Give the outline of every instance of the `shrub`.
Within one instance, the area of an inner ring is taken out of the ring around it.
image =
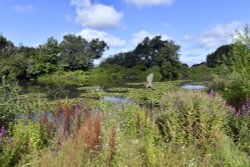
[[[183,91],[182,92],[168,93],[162,97],[161,102],[161,106],[163,109],[162,114],[159,115],[156,121],[166,142],[176,143],[178,145],[186,145],[190,144],[195,145],[200,149],[204,151],[208,145],[215,144],[219,133],[220,134],[224,132],[222,129],[226,123],[226,113],[230,108],[226,107],[223,101],[219,96],[211,97],[204,93],[201,92]]]
[[[0,95],[1,93],[0,100],[0,126],[3,126],[8,128],[9,125],[14,122],[14,121],[19,110],[17,110],[21,107],[18,104],[19,99],[18,97],[19,91],[20,93],[20,88],[17,84],[13,84],[13,85],[5,83],[4,77],[2,85],[0,85]]]

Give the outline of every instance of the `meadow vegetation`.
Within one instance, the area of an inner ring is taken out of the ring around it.
[[[222,60],[217,52],[209,57],[209,66],[213,66],[209,69],[205,63],[189,68],[178,62],[178,52],[168,59],[163,55],[169,51],[176,51],[180,48],[172,41],[163,41],[158,37],[151,39],[146,39],[132,52],[122,54],[122,59],[115,56],[97,68],[93,68],[92,61],[99,56],[103,50],[97,51],[95,47],[105,49],[106,45],[100,41],[93,41],[89,43],[80,38],[69,35],[64,37],[64,41],[59,46],[54,39],[50,39],[45,45],[41,46],[39,54],[50,53],[48,59],[34,59],[33,66],[28,66],[24,71],[14,72],[9,63],[1,71],[7,78],[3,77],[0,87],[0,167],[18,166],[53,167],[94,166],[165,167],[184,166],[201,167],[213,166],[250,167],[250,50],[249,26],[246,26],[245,30],[238,33],[233,44],[227,54],[230,55],[226,62],[221,64],[217,62]],[[78,90],[85,91],[77,98],[48,99],[46,93],[21,93],[21,87],[17,84],[10,84],[10,79],[25,78],[36,79],[40,83],[58,85],[62,84],[76,86]],[[86,48],[91,48],[86,53],[93,58],[89,61],[82,57],[80,62],[77,58],[78,53],[74,53],[75,59],[71,61],[69,57],[54,62],[58,47],[62,47],[62,54],[67,55],[73,46],[69,41],[82,42]],[[199,90],[189,90],[179,87],[186,82],[196,82],[201,81],[209,87]],[[138,82],[128,83],[126,87],[110,87],[105,89],[95,86],[101,83],[113,81],[125,84],[125,80]],[[142,80],[151,72],[155,73],[154,89],[144,89]],[[119,104],[103,100],[106,96],[113,97],[122,97],[134,103]],[[54,63],[53,68],[49,65],[38,73],[31,73],[31,67],[39,70],[38,62]],[[130,62],[131,68],[123,66],[124,61],[129,59],[131,55],[138,53],[137,62]],[[146,51],[152,51],[148,44],[159,50],[150,56],[155,61],[149,62],[150,58],[145,55]],[[184,78],[190,80],[184,80],[156,82],[162,80],[171,80],[175,78]],[[9,48],[15,48],[9,41],[4,41]],[[169,67],[170,71],[165,71],[165,67]],[[21,52],[13,50],[13,54]],[[6,52],[2,49],[2,53],[11,54]],[[51,47],[55,50],[47,49]],[[33,50],[29,50],[30,55]]]

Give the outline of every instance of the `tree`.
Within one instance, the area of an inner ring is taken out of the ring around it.
[[[220,47],[216,49],[216,51],[208,55],[207,56],[206,60],[207,62],[207,66],[210,67],[214,67],[224,65],[222,64],[229,66],[227,65],[231,65],[229,63],[230,55],[232,54],[230,54],[232,50],[233,44],[229,45],[225,45],[221,46]]]
[[[13,43],[5,38],[4,36],[0,34],[0,58],[5,58],[9,56],[15,51],[15,47]]]
[[[224,84],[217,89],[223,94],[223,95],[227,102],[234,107],[237,112],[242,112],[245,110],[244,106],[247,105],[247,99],[250,99],[250,44],[250,28],[247,24],[242,32],[236,31],[236,35],[233,42],[232,49],[230,53],[230,57],[229,62],[232,65],[226,67],[228,75],[224,76],[219,77],[221,78],[225,78]],[[216,89],[216,84],[215,86]],[[216,79],[215,82],[216,83]]]
[[[59,45],[57,40],[52,37],[50,37],[45,44],[41,45],[40,46],[39,51],[40,49],[39,57],[40,61],[44,62],[48,62],[54,65],[56,65],[58,63],[58,59],[60,55],[60,50]]]
[[[140,43],[139,43],[133,51],[123,53],[119,53],[107,59],[101,64],[102,66],[107,65],[105,66],[110,65],[117,64],[127,68],[132,68],[136,66],[142,66],[146,67],[142,70],[146,70],[149,69],[153,67],[159,67],[160,70],[163,77],[170,79],[174,79],[179,77],[182,72],[182,69],[186,69],[187,68],[182,68],[182,65],[179,60],[179,54],[180,46],[176,44],[175,43],[174,41],[170,40],[162,40],[161,36],[155,36],[155,37],[151,39],[147,37]]]
[[[29,66],[27,70],[28,75],[33,78],[45,73],[50,73],[56,71],[58,68],[58,61],[60,54],[60,50],[59,45],[57,40],[52,37],[50,37],[45,44],[39,46],[39,48],[37,48],[37,53],[34,57],[33,55],[33,61],[32,65]]]
[[[63,37],[63,40],[60,44],[61,54],[60,56],[62,64],[63,63],[65,71],[66,70],[74,70],[81,69],[85,70],[93,66],[93,62],[95,58],[96,59],[100,58],[102,54],[108,46],[107,45],[104,41],[100,41],[97,39],[93,40],[90,42],[86,41],[85,39],[80,36],[76,36],[72,34],[68,34]]]

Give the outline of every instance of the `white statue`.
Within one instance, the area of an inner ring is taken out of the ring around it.
[[[153,75],[154,77],[153,73],[150,73],[147,77],[147,79],[146,77],[147,83],[145,84],[145,88],[154,88],[152,83],[153,79]]]

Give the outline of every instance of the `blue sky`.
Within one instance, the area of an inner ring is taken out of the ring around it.
[[[171,39],[181,46],[181,53],[180,60],[190,65],[204,61],[207,54],[213,52],[217,47],[231,42],[235,29],[241,29],[246,23],[250,23],[250,16],[249,14],[250,0],[147,0],[0,0],[0,33],[17,45],[21,44],[29,46],[37,46],[40,44],[45,43],[48,38],[52,36],[61,41],[64,34],[72,33],[79,35],[88,40],[95,38],[99,38],[107,42],[110,48],[104,55],[104,58],[112,54],[123,51],[128,51],[132,49],[147,36],[152,37],[156,35],[162,35],[163,39]]]

